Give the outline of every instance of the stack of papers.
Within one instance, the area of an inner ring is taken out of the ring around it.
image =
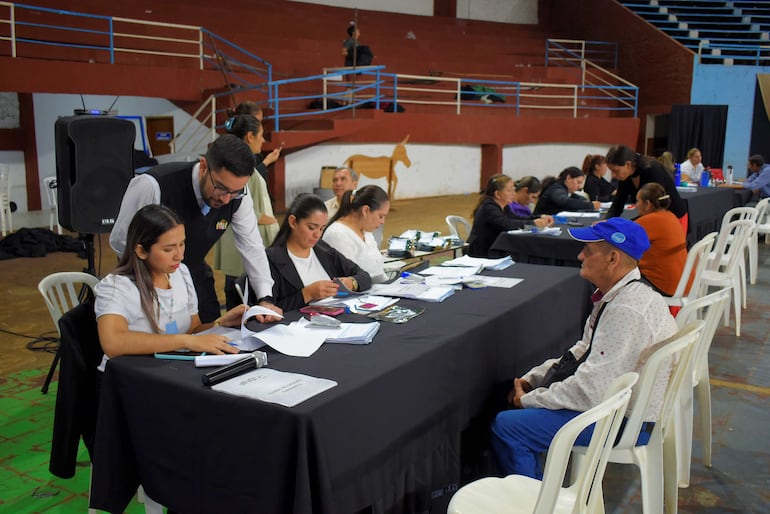
[[[330,343],[363,344],[369,344],[373,339],[377,333],[380,327],[380,323],[375,321],[367,323],[342,323],[339,329],[319,329],[322,330],[329,330],[330,334],[326,337],[325,342]]]
[[[395,282],[390,284],[374,284],[370,290],[372,294],[387,296],[391,296],[414,299],[435,303],[443,301],[454,293],[455,289],[450,286],[431,286],[421,283],[403,283]]]
[[[461,257],[443,262],[442,266],[454,267],[458,266],[475,268],[473,267],[480,267],[484,269],[499,270],[503,270],[514,264],[510,256],[503,257],[498,259],[478,258],[466,255]]]

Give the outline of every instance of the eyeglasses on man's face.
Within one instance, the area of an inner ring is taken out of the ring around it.
[[[210,169],[207,172],[209,176],[213,189],[214,195],[218,197],[229,195],[231,200],[241,199],[246,196],[246,188],[239,189],[241,190],[232,191],[228,189],[219,183],[215,182]]]

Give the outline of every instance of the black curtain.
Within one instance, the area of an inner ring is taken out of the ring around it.
[[[728,105],[673,105],[670,117],[668,140],[669,148],[677,162],[685,161],[687,152],[691,148],[696,147],[701,150],[703,166],[721,168],[724,158],[724,150]]]
[[[758,85],[755,92],[752,128],[749,155],[761,154],[767,158],[770,157],[770,121],[768,117],[767,107],[764,102],[762,93]],[[744,163],[740,163],[741,170]]]

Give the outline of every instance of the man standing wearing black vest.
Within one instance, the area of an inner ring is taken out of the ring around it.
[[[254,157],[246,142],[230,134],[219,137],[213,142],[205,156],[195,163],[177,162],[158,165],[143,174],[133,178],[122,200],[120,211],[110,237],[110,245],[119,255],[124,251],[128,227],[135,213],[142,207],[149,204],[163,204],[177,212],[184,220],[186,236],[185,263],[189,269],[197,292],[200,319],[204,323],[215,321],[220,315],[220,304],[215,291],[213,272],[205,260],[206,255],[228,227],[232,225],[236,246],[243,259],[250,285],[259,298],[258,303],[279,313],[280,309],[273,305],[271,296],[273,283],[263,243],[259,234],[247,184],[254,171]],[[277,317],[259,316],[259,322],[276,321]]]

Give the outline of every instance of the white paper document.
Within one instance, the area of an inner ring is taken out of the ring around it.
[[[529,234],[557,236],[561,235],[562,229],[559,227],[549,227],[545,228],[539,229],[535,232],[528,230],[521,229],[511,230],[506,233],[513,235]]]
[[[432,266],[421,271],[420,274],[445,278],[463,278],[475,275],[481,271],[482,266],[469,267],[467,266],[445,266]]]
[[[560,216],[572,218],[599,218],[601,214],[595,211],[562,211],[558,213],[553,217]]]
[[[453,294],[455,290],[452,286],[430,286],[426,284],[416,283],[403,283],[396,282],[389,284],[377,284],[373,285],[369,292],[376,295],[401,297],[415,299],[430,302],[440,302]]]
[[[260,368],[212,386],[212,390],[278,404],[288,407],[292,407],[338,385],[335,381],[294,373],[283,372],[267,368]]]
[[[477,275],[466,279],[464,281],[468,281],[476,284],[480,283],[485,286],[490,287],[511,288],[523,281],[524,280],[519,278],[497,277],[481,275]]]
[[[452,267],[461,266],[474,268],[479,266],[485,269],[502,270],[514,264],[510,256],[497,259],[481,258],[465,255],[460,257],[443,262],[441,266]]]

